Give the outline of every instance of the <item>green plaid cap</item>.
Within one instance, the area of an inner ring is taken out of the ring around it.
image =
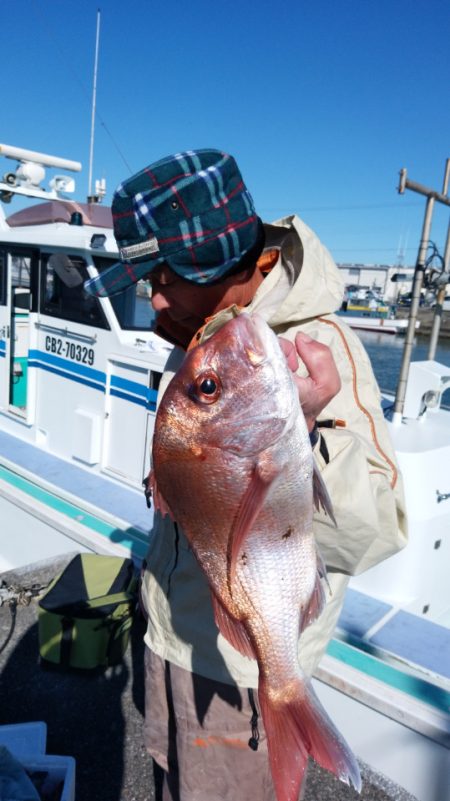
[[[215,282],[232,271],[258,239],[259,223],[252,200],[233,157],[215,149],[188,151],[165,158],[147,167],[120,185],[113,198],[112,209],[115,236],[119,249],[121,261],[85,284],[86,291],[95,296],[109,296],[123,291],[163,262],[185,280],[200,284]]]

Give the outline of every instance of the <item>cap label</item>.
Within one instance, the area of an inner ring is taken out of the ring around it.
[[[159,252],[159,245],[156,237],[152,237],[150,240],[134,245],[118,249],[123,262],[140,256],[153,254]]]

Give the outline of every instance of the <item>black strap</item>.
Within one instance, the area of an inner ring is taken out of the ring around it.
[[[144,487],[144,492],[147,508],[151,509],[151,501],[152,493],[151,489],[149,485],[149,480],[150,476],[149,475],[142,480],[142,484]]]
[[[319,438],[319,431],[317,422],[315,422],[314,426],[309,435],[311,447],[314,448]]]
[[[252,716],[250,722],[252,734],[248,742],[249,747],[254,751],[258,749],[260,734],[259,736],[258,721],[258,717],[259,717],[254,698],[254,693],[252,688],[248,688],[248,694],[249,702],[252,709]]]
[[[319,449],[320,453],[326,464],[328,464],[330,460],[329,452],[328,449],[323,433],[321,433],[320,440]]]

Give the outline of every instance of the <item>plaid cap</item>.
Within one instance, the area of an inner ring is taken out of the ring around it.
[[[243,257],[255,244],[258,238],[259,222],[252,200],[233,157],[214,148],[189,151],[165,158],[147,167],[120,185],[113,198],[112,209],[115,236],[119,249],[121,260],[95,278],[86,282],[85,288],[90,294],[101,297],[113,295],[123,291],[164,262],[183,279],[199,284],[215,282],[232,271]]]

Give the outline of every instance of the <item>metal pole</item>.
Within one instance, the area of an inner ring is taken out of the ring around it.
[[[100,23],[100,8],[97,11],[97,18],[96,41],[94,67],[93,90],[92,108],[91,117],[91,126],[90,149],[89,167],[88,188],[88,202],[93,202],[92,191],[93,154],[94,152],[94,135],[95,123],[96,101],[97,77],[99,43]]]
[[[446,295],[446,284],[444,284],[438,291],[437,295],[429,346],[428,359],[430,360],[434,360],[439,336],[442,317],[443,305]],[[444,257],[444,272],[448,273],[450,262],[450,224],[449,222]],[[450,166],[449,160],[446,165]],[[446,175],[447,180],[448,182],[448,175]]]
[[[415,270],[411,306],[400,372],[395,401],[392,422],[397,425],[401,424],[408,376],[420,298],[425,266],[425,259],[430,235],[432,215],[435,201],[450,206],[450,199],[447,194],[448,185],[450,176],[450,159],[447,159],[445,169],[442,194],[408,179],[406,169],[401,169],[398,190],[400,194],[404,193],[405,189],[409,189],[427,197],[421,240]]]
[[[409,369],[414,338],[424,272],[426,255],[430,233],[432,216],[435,200],[434,196],[429,195],[427,199],[421,239],[415,270],[411,306],[407,331],[394,407],[393,422],[400,423],[403,411],[406,392],[406,388]]]

